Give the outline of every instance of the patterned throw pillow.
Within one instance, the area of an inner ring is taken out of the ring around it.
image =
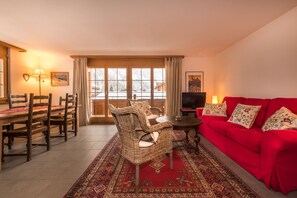
[[[224,104],[210,104],[206,103],[203,110],[202,115],[217,116],[225,116],[225,117],[227,116],[226,112],[227,108],[226,102],[222,103]]]
[[[265,123],[262,128],[263,131],[273,130],[292,129],[296,129],[297,127],[297,115],[293,113],[288,109],[286,107],[282,107],[269,117]]]
[[[132,106],[137,108],[141,111],[144,112],[145,115],[148,116],[152,114],[151,109],[150,111],[150,106],[148,101],[130,101],[130,102]]]
[[[237,105],[233,112],[228,121],[229,122],[233,123],[238,124],[247,128],[250,128],[253,124],[256,117],[261,107],[262,106],[253,106],[249,105],[237,104]]]

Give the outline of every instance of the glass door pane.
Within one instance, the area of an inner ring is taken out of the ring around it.
[[[159,108],[164,112],[165,103],[166,95],[166,83],[165,76],[166,76],[165,72],[165,68],[154,68],[154,88],[154,107],[158,107]]]
[[[105,103],[105,74],[104,76],[105,69],[103,68],[91,68],[93,69],[89,69],[89,94],[90,100],[91,116],[104,117],[105,117],[106,106]]]
[[[112,104],[117,107],[123,107],[127,106],[128,101],[127,100],[127,69],[125,68],[108,68],[108,75],[107,84],[108,90],[107,88],[108,96],[108,103],[111,104]]]
[[[132,94],[133,98],[140,99],[151,99],[151,69],[149,68],[132,68]]]

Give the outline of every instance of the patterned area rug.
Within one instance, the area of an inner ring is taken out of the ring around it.
[[[140,183],[138,195],[135,192],[134,178],[135,174],[135,166],[123,158],[119,157],[120,145],[119,137],[116,134],[108,143],[83,174],[76,182],[67,193],[64,197],[157,197],[171,197],[175,198],[192,197],[201,197],[205,198],[210,197],[221,197],[225,198],[234,197],[260,197],[229,169],[223,164],[205,148],[201,145],[199,154],[193,149],[186,146],[174,149],[173,158],[173,171],[169,167],[169,158],[165,155],[140,166]]]

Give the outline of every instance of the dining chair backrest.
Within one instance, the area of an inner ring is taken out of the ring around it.
[[[49,127],[50,126],[50,122],[49,122],[51,114],[51,108],[52,98],[52,94],[47,95],[35,96],[34,95],[32,92],[30,95],[29,103],[28,118],[27,126],[29,131],[35,123],[42,123],[48,126]]]
[[[59,105],[64,106],[65,106],[65,111],[64,115],[72,115],[76,117],[77,115],[78,99],[78,95],[77,93],[72,95],[71,95],[67,93],[66,92],[66,97],[64,98],[60,97],[59,100]]]
[[[78,95],[76,94],[71,95],[67,93],[65,98],[60,97],[59,101],[59,105],[64,107],[64,113],[60,113],[59,115],[52,115],[50,124],[55,126],[59,126],[59,131],[61,135],[56,136],[56,135],[50,136],[53,137],[64,137],[66,142],[68,138],[68,132],[74,132],[75,136],[77,135],[78,131],[78,116],[77,112],[78,102]],[[73,130],[69,130],[69,126],[71,126]],[[64,133],[64,135],[61,134]]]
[[[15,95],[9,94],[8,100],[9,102],[9,108],[11,109],[15,108],[26,107],[26,106],[28,102],[28,98],[26,93],[22,95]]]
[[[72,115],[73,113],[73,116],[77,118],[78,102],[78,94],[76,93],[72,95],[68,95],[68,109],[71,111],[69,111]]]

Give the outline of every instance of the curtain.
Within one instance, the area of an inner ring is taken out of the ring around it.
[[[74,59],[73,72],[73,91],[74,93],[78,93],[78,99],[79,97],[78,104],[80,105],[78,109],[79,109],[79,125],[82,126],[88,125],[90,116],[89,113],[89,107],[87,87],[87,58],[85,57],[75,57]]]
[[[180,57],[166,57],[165,59],[166,79],[166,100],[165,111],[167,116],[173,116],[180,115],[181,99],[181,90],[182,92],[181,85],[182,78],[181,80],[182,68],[182,58]]]

